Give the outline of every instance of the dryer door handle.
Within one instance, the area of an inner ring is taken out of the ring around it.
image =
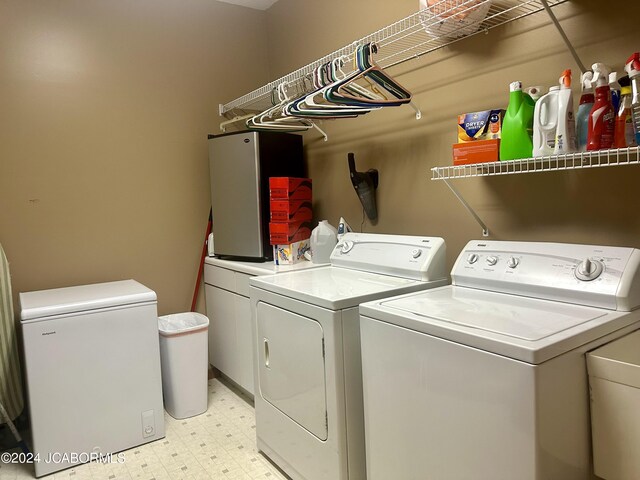
[[[269,368],[270,365],[269,364],[270,361],[269,356],[269,340],[266,338],[264,338],[264,351],[265,367]]]

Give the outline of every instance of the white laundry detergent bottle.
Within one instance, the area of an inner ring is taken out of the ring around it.
[[[329,224],[327,220],[323,220],[312,230],[310,241],[311,254],[309,256],[309,252],[305,252],[305,257],[313,262],[317,264],[324,263],[329,263],[331,254],[337,242],[337,232],[336,228]]]
[[[558,118],[558,98],[560,87],[556,86],[550,88],[549,92],[541,97],[536,103],[534,112],[533,131],[533,156],[535,157],[553,154],[555,145],[556,133]]]

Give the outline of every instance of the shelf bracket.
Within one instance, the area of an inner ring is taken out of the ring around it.
[[[586,72],[587,70],[578,55],[576,51],[557,18],[546,0],[540,0],[546,11],[551,20],[561,36],[567,47],[572,56],[579,67],[582,73]]]
[[[482,237],[489,237],[489,231],[487,227],[477,214],[465,200],[455,187],[450,183],[448,179],[441,177],[441,173],[437,172],[440,178],[447,186],[459,201],[481,227],[482,229]]]

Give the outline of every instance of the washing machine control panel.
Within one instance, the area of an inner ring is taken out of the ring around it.
[[[559,301],[619,310],[629,310],[640,306],[640,251],[632,248],[531,242],[471,241],[462,251],[452,270],[452,283],[456,285]]]

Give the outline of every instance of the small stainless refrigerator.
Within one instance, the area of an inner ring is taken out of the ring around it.
[[[214,246],[215,257],[251,261],[262,261],[272,259],[272,248],[269,241],[269,177],[305,177],[302,136],[290,133],[245,131],[213,136],[209,135],[209,157]]]
[[[39,477],[112,453],[112,462],[118,461],[115,453],[164,437],[165,433],[161,380],[156,293],[134,280],[112,282],[23,293],[19,294],[32,439],[32,452],[38,461],[34,461],[35,475]]]

